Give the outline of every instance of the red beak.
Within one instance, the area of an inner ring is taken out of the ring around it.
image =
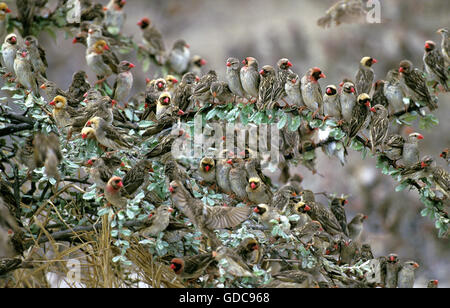
[[[364,220],[368,219],[368,216],[366,214],[363,218]]]
[[[7,13],[11,13],[11,11],[8,7],[5,11]]]
[[[242,64],[246,65],[244,64],[246,64],[246,60],[244,59],[242,62]]]
[[[119,3],[123,6],[125,6],[127,2],[128,1],[123,0]]]
[[[89,120],[86,124],[86,126],[90,127],[91,126],[91,122]]]
[[[174,270],[175,270],[176,266],[172,263],[170,266],[171,269]]]
[[[372,64],[373,62],[374,64],[378,62],[377,60],[373,58],[372,60]]]
[[[205,167],[206,172],[209,172],[210,168],[209,164],[208,166],[207,164]]]
[[[400,67],[399,70],[400,73],[403,73],[404,72],[404,68],[402,67]]]
[[[22,52],[22,56],[23,58],[27,57],[27,52]]]
[[[108,45],[105,45],[103,48],[104,50],[109,51],[110,49]]]
[[[178,80],[176,79],[172,79],[172,83],[175,84],[179,83],[178,82]]]
[[[344,204],[348,204],[348,200],[346,200],[345,199]]]
[[[187,48],[190,48],[190,45],[189,44],[185,44],[186,49]]]
[[[287,63],[288,67],[292,67],[293,65],[290,61]]]
[[[307,205],[305,205],[304,208],[305,211],[309,211],[312,209]]]
[[[180,116],[184,115],[186,113],[184,111],[180,110],[179,110],[177,114]]]
[[[264,70],[260,70],[259,74],[263,76],[264,76],[265,73]]]
[[[143,24],[142,20],[141,22],[140,20],[137,24],[138,26],[142,26]]]
[[[164,103],[169,103],[169,98],[165,97],[167,98],[164,98],[163,102],[164,100]]]
[[[86,134],[82,134],[82,139],[86,139],[87,137],[87,135]]]
[[[428,166],[425,162],[421,162],[421,167],[422,169]]]
[[[327,88],[327,94],[331,94],[332,92],[333,91],[329,88]]]
[[[119,188],[123,187],[123,184],[121,180],[118,184],[118,187],[121,187]]]
[[[227,162],[228,164],[233,165],[233,163],[231,159],[230,158]]]
[[[171,213],[175,210],[173,208],[169,208],[168,211],[170,213]]]
[[[326,75],[322,73],[318,76],[321,78],[326,78]]]
[[[254,213],[259,213],[259,210],[256,206],[253,210]]]
[[[172,193],[174,192],[174,189],[171,185],[169,188],[169,192]]]
[[[45,84],[43,84],[40,86],[40,90],[41,89],[45,90],[47,88]]]
[[[256,185],[253,181],[250,185],[253,190],[256,189]]]
[[[354,87],[352,87],[351,90],[352,93],[355,93],[356,91]]]
[[[93,161],[90,159],[89,161],[88,159],[87,165],[93,165]],[[83,135],[85,135],[84,133]],[[83,137],[83,139],[84,139],[84,138]]]
[[[415,268],[419,268],[419,264],[418,263],[414,263],[413,267]]]
[[[117,101],[115,100],[111,100],[112,107],[113,105],[114,107],[117,103]]]
[[[229,63],[228,61],[226,64],[227,67],[230,67],[231,65],[230,61]]]
[[[369,102],[368,100],[365,104],[366,106],[370,108],[371,106],[370,100]]]
[[[132,63],[130,63],[129,66],[130,68],[134,68],[136,66]]]
[[[160,89],[163,88],[163,83],[159,82],[161,83],[158,83],[158,86]]]
[[[56,102],[54,101],[52,101],[48,104],[54,106],[56,105]]]
[[[146,78],[145,82],[146,80],[146,84],[148,84],[152,81],[148,78]]]
[[[121,162],[121,167],[125,167],[125,163],[123,162]]]
[[[200,82],[200,77],[198,76],[197,75],[195,79],[197,83],[199,80]]]
[[[376,109],[373,107],[369,109],[371,110],[369,111],[376,113]]]
[[[423,135],[419,134],[417,138],[420,140],[424,139]]]

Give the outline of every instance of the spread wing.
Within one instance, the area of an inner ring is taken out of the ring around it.
[[[241,223],[248,218],[251,212],[250,208],[246,207],[206,207],[207,212],[206,215],[205,225],[210,229],[218,229],[231,228],[235,227]]]

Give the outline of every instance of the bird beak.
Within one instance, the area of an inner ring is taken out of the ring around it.
[[[209,164],[208,166],[207,164],[205,167],[206,172],[209,172],[210,168]]]
[[[168,211],[170,213],[171,213],[175,210],[173,208],[169,208]]]
[[[111,100],[111,103],[113,107],[117,104],[117,101],[115,100]]]
[[[121,180],[118,184],[118,187],[121,187],[119,188],[123,187],[123,183]]]
[[[246,61],[245,58],[242,62],[242,64],[246,65]]]
[[[348,200],[345,200],[344,203],[344,205],[348,204]]]
[[[256,206],[253,210],[254,213],[259,213],[259,210]]]
[[[327,94],[331,94],[332,92],[330,88],[329,88],[326,90]]]
[[[136,66],[132,63],[130,63],[129,66],[130,68],[134,68]]]
[[[404,72],[404,68],[402,67],[400,67],[399,70],[400,73],[403,73]]]
[[[419,134],[417,138],[420,140],[424,139],[423,135],[421,134]]]
[[[368,101],[364,104],[369,108],[371,107],[371,105],[370,101]]]
[[[250,185],[253,190],[256,189],[256,185],[253,181]]]
[[[425,47],[426,49],[430,49],[430,45],[427,43],[426,42]]]
[[[108,45],[105,45],[103,48],[104,50],[109,51],[110,49]]]
[[[413,267],[415,268],[419,268],[420,267],[418,263],[414,263]]]
[[[89,161],[88,159],[87,165],[91,166],[92,164],[93,166],[93,162],[91,158]],[[84,133],[83,135],[85,135]],[[84,138],[83,137],[83,139],[84,139]]]
[[[146,84],[148,84],[152,81],[148,78],[145,79]]]
[[[158,86],[160,89],[163,88],[163,84],[162,83],[158,83]]]
[[[83,98],[86,98],[88,95],[87,91],[83,96]]]
[[[304,208],[305,211],[309,211],[312,209],[307,205],[305,205]]]
[[[373,58],[372,60],[372,64],[373,62],[374,64],[378,62],[377,60]]]
[[[31,43],[29,41],[25,41],[26,46],[30,46]]]
[[[260,70],[259,74],[263,76],[264,76],[265,73],[264,70]]]
[[[120,166],[123,167],[125,167],[125,163],[123,162],[121,162]]]
[[[55,101],[51,101],[49,104],[49,105],[54,106],[56,105],[56,102]]]
[[[369,109],[371,110],[369,111],[376,113],[376,109],[373,107]]]
[[[25,58],[27,57],[27,52],[22,52],[22,57]]]
[[[164,103],[167,103],[165,104],[169,103],[169,99],[167,96],[165,99],[164,97],[164,101],[163,99]]]
[[[81,137],[82,135],[82,139],[86,139],[87,138],[87,134],[82,134]]]
[[[180,109],[180,111],[179,109],[177,114],[180,116],[182,116],[186,113],[184,111]]]
[[[363,218],[364,220],[368,219],[368,216],[366,214]]]
[[[169,188],[169,192],[172,193],[174,193],[174,189],[171,185]]]
[[[107,11],[109,9],[107,7],[103,7],[103,11]]]
[[[290,61],[287,63],[288,67],[292,67],[293,65]]]
[[[421,167],[422,169],[428,166],[427,165],[425,162],[421,162]]]
[[[352,87],[350,91],[352,92],[350,93],[355,93],[356,91],[354,87]]]
[[[6,8],[5,12],[7,13],[11,13],[11,10],[8,8]]]
[[[41,89],[45,90],[47,88],[45,84],[43,84],[40,86],[40,90]]]
[[[231,65],[230,61],[229,63],[228,61],[226,64],[227,67],[230,67]]]
[[[178,82],[178,80],[176,79],[172,79],[172,83],[175,84],[179,83]]]
[[[86,124],[87,127],[90,127],[91,126],[91,122],[89,120]]]
[[[88,34],[92,34],[95,32],[91,29],[89,29],[88,32]]]
[[[76,44],[78,42],[78,38],[76,37],[75,37],[72,42],[74,44]]]
[[[291,83],[295,84],[297,80],[296,79],[292,79],[291,82]]]
[[[143,24],[142,20],[141,22],[140,20],[137,24],[138,26],[142,26]]]
[[[233,163],[231,159],[230,158],[227,162],[228,164],[233,165]]]
[[[200,77],[198,76],[195,77],[196,82],[200,81]]]
[[[326,75],[322,73],[318,76],[321,78],[324,78],[325,80],[326,76]]]

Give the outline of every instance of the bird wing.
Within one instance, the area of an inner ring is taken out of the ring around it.
[[[411,89],[412,89],[423,99],[427,102],[431,100],[431,97],[428,89],[426,85],[426,81],[424,75],[420,70],[416,68],[410,74],[406,76],[405,81],[406,85]]]
[[[429,52],[425,59],[424,59],[429,68],[439,79],[443,81],[447,81],[445,62],[441,52],[437,49],[430,52]]]
[[[250,208],[244,207],[206,207],[206,211],[205,224],[209,229],[218,229],[231,228],[235,227],[248,218],[251,212]]]
[[[45,66],[46,67],[48,67],[48,63],[47,63],[45,50],[39,46],[36,48],[38,48],[39,54],[41,59]]]
[[[119,62],[116,55],[112,52],[105,51],[102,55],[102,59],[104,63],[110,67],[113,72],[113,73],[117,74],[118,72],[118,68],[117,66]]]

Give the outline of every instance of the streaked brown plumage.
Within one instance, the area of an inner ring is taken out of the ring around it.
[[[435,42],[431,41],[425,41],[425,52],[423,58],[424,66],[426,71],[428,75],[428,79],[430,79],[436,82],[436,85],[441,83],[441,85],[447,93],[449,90],[447,83],[448,83],[448,68],[445,64],[445,60],[440,50],[436,46]]]
[[[196,279],[200,276],[205,273],[206,268],[214,262],[215,264],[215,260],[211,253],[205,253],[197,255],[191,256],[186,256],[182,258],[175,258],[171,260],[170,268],[179,276],[184,279]]]
[[[373,112],[370,125],[370,132],[371,138],[372,152],[375,153],[375,149],[380,145],[383,152],[384,147],[384,143],[387,137],[389,129],[389,125],[388,110],[384,106],[380,105],[376,105],[370,109]]]

